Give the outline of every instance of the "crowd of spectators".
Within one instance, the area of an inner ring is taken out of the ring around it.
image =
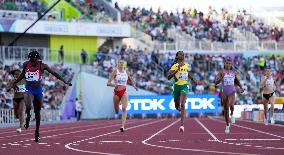
[[[81,19],[79,20],[84,21],[101,22],[107,23],[112,22],[112,20],[107,14],[105,10],[104,6],[95,4],[93,1],[94,0],[71,0],[77,7],[81,12]]]
[[[0,10],[8,10],[5,12],[0,12],[0,16],[3,18],[16,19],[22,19],[33,20],[37,19],[40,14],[47,10],[47,6],[40,2],[41,1],[33,0],[0,0]],[[92,0],[70,0],[66,1],[69,2],[75,6],[81,13],[80,19],[76,20],[77,19],[70,19],[70,21],[75,22],[79,21],[104,22],[112,22],[112,19],[106,14],[105,9],[103,6],[99,6],[94,4]],[[43,19],[44,20],[53,21],[57,20],[61,20],[59,14],[57,13],[51,12],[46,15]],[[24,11],[22,12],[14,12],[12,11]]]
[[[246,10],[239,10],[235,15],[234,20],[235,18],[234,25],[236,27],[237,27],[243,31],[248,31],[253,33],[262,41],[268,40],[283,41],[284,39],[283,35],[284,31],[283,27],[281,28],[276,25],[270,25],[266,24],[263,20],[260,19],[255,17],[254,15],[248,14]]]
[[[230,12],[226,9],[222,8],[219,12],[210,6],[207,11],[202,12],[195,9],[183,9],[180,13],[178,10],[175,14],[174,12],[163,11],[159,9],[155,12],[152,8],[148,9],[144,8],[130,8],[129,6],[121,8],[116,2],[114,7],[121,12],[122,21],[126,22],[130,22],[143,31],[151,36],[153,40],[163,41],[167,41],[171,42],[174,41],[174,38],[170,38],[168,34],[168,29],[174,29],[178,31],[182,31],[190,35],[198,40],[202,40],[224,42],[230,42],[234,41],[232,28],[238,28],[241,30],[253,32],[260,40],[274,40],[278,41],[283,39],[283,29],[273,25],[267,25],[261,20],[250,14],[245,10],[234,12]]]
[[[113,50],[109,50],[108,48],[104,48],[100,49],[96,56],[94,63],[94,71],[101,76],[108,77],[110,74],[116,67],[117,60],[121,58],[127,61],[127,68],[136,81],[137,82],[137,86],[143,89],[155,92],[158,94],[171,94],[173,82],[166,79],[166,75],[172,64],[175,58],[175,53],[165,53],[151,52],[146,49],[133,49],[129,47],[123,46],[120,48],[118,47]],[[276,80],[280,87],[281,95],[284,96],[284,58],[278,55],[266,56],[257,55],[253,56],[247,56],[240,54],[230,55],[234,61],[234,69],[238,74],[240,76],[241,82],[246,90],[247,94],[245,95],[239,95],[239,99],[237,104],[252,104],[256,102],[258,92],[263,68],[262,64],[268,65],[273,69],[273,73]],[[229,55],[214,54],[193,54],[185,53],[185,61],[190,64],[191,71],[190,72],[196,79],[201,81],[202,85],[195,85],[191,82],[191,93],[204,94],[211,93],[218,94],[220,91],[220,87],[215,88],[214,81],[218,71],[224,67],[223,64],[224,57]],[[264,64],[260,62],[264,60]]]
[[[66,91],[66,88],[64,84],[53,76],[53,75],[45,73],[44,75],[43,82],[43,93],[44,91],[43,100],[43,108],[46,109],[59,109]],[[15,69],[20,69],[21,71],[22,66],[20,63],[16,63],[8,66],[0,66],[0,109],[3,108],[13,108],[13,101],[12,103],[13,95],[13,91],[7,92],[7,89],[9,81],[13,79],[12,75],[9,74],[9,72]],[[51,69],[59,73],[62,77],[68,81],[71,81],[74,75],[74,73],[71,68],[67,68],[65,67],[61,64],[55,64],[51,66]]]

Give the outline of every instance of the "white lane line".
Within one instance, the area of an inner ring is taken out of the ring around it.
[[[114,122],[111,122],[107,121],[109,122],[99,121],[101,122],[96,122],[99,124],[95,124],[91,123],[93,124],[87,122],[87,124],[88,124],[90,125],[85,125],[82,123],[81,123],[77,125],[77,122],[66,123],[49,124],[47,124],[41,127],[40,129],[43,130],[55,130],[59,129],[62,130],[67,129],[71,129],[83,127],[87,127],[101,125],[105,125],[113,123]],[[11,128],[13,129],[10,129],[10,131],[0,132],[0,135],[8,133],[16,133],[15,129]],[[77,126],[75,127],[69,126],[73,124]],[[5,138],[5,135],[4,137],[0,137],[0,139]],[[16,134],[19,135],[24,135],[22,134]],[[84,125],[85,126],[80,126],[80,125]],[[35,132],[31,132],[32,134]],[[13,136],[12,134],[11,136]],[[15,134],[14,136],[16,136]]]
[[[134,142],[128,141],[99,141],[102,143],[127,143],[132,144]]]
[[[185,151],[202,152],[211,153],[222,154],[226,154],[243,155],[243,154],[250,155],[256,155],[254,154],[243,153],[229,152],[224,152],[216,151],[212,150],[212,151],[209,150],[197,149],[183,148],[171,147],[159,145],[156,145],[148,143],[146,142],[148,141],[155,137],[157,135],[164,131],[178,122],[180,120],[178,120],[172,123],[160,130],[156,133],[155,133],[148,138],[142,141],[142,143],[148,146],[161,148],[166,149],[178,150]]]
[[[265,134],[276,137],[283,139],[284,139],[284,137],[270,133],[262,131],[248,127],[235,124],[230,124],[237,127],[242,128],[253,131]],[[223,121],[217,120],[219,119],[211,118],[210,116],[210,119],[216,121],[221,122]]]
[[[115,131],[111,132],[103,134],[93,137],[86,139],[85,139],[78,141],[72,142],[65,145],[65,148],[75,151],[87,153],[103,154],[110,155],[120,155],[122,154],[117,154],[102,152],[89,151],[85,150],[78,149],[71,147],[74,143],[75,144],[79,142],[82,142],[90,140],[104,136],[120,132],[121,131]],[[126,131],[129,130],[137,128],[144,126],[153,124],[164,121],[165,119],[161,120],[160,120],[152,122],[144,123],[145,124],[138,125],[131,127],[127,128]]]
[[[117,124],[101,127],[93,128],[82,130],[70,132],[59,134],[51,135],[43,137],[40,138],[42,139],[49,138],[59,136],[67,135],[77,133],[88,131],[102,129],[116,126],[120,126],[121,124],[122,123],[117,123]],[[30,141],[34,141],[34,139],[29,139],[25,140],[26,142]],[[131,123],[127,123],[130,124],[137,123],[134,121],[129,122]],[[145,120],[144,120],[140,122],[145,122]],[[7,144],[12,144],[10,143],[9,143]]]
[[[200,122],[196,117],[195,120],[208,134],[216,141],[219,142],[221,141],[219,140],[218,139],[208,128],[206,128],[204,124]]]
[[[59,129],[57,128],[49,130],[41,129],[41,133],[52,132],[56,131],[67,130],[80,128],[93,127],[98,125],[86,125],[84,126],[80,126],[60,128]],[[35,132],[30,132],[28,133],[18,134],[6,136],[0,137],[1,138],[8,138],[20,136],[31,135],[35,134],[33,133]],[[104,123],[100,123],[98,124],[99,126],[104,125],[114,124],[112,123],[114,122],[108,122]]]
[[[227,141],[281,141],[281,139],[224,139]]]

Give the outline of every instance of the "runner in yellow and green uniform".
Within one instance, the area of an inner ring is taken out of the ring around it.
[[[193,82],[197,84],[198,82],[190,75],[188,71],[189,69],[189,64],[185,63],[184,60],[184,52],[182,51],[178,51],[176,54],[176,58],[175,62],[172,66],[168,74],[168,80],[172,79],[174,76],[174,81],[175,81],[174,85],[173,96],[174,96],[175,108],[180,111],[181,119],[181,125],[179,129],[180,132],[183,132],[184,130],[185,109],[185,104],[189,90],[188,81],[189,79],[193,81]]]

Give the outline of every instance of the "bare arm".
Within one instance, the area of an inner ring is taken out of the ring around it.
[[[168,73],[168,80],[172,79],[175,75],[180,69],[180,65],[178,65],[178,69],[176,70],[170,70]]]
[[[23,69],[17,80],[17,79],[13,83],[16,84],[21,81],[25,77],[25,68],[26,68],[27,62],[26,62],[23,64]],[[13,84],[12,84],[13,85]],[[13,87],[13,86],[12,87]]]
[[[115,87],[115,83],[114,85],[112,82],[114,79],[117,73],[116,74],[116,69],[115,72],[114,70],[108,80],[107,85],[107,86],[114,87]]]
[[[276,90],[276,91],[280,93],[279,91],[279,87],[276,81],[274,79],[274,83]]]
[[[13,85],[14,81],[10,81],[8,84],[7,88],[7,92],[10,92],[13,87]]]
[[[217,75],[216,82],[215,80],[215,85],[219,85],[217,84],[221,83],[221,81],[222,81],[224,76],[223,73],[224,72],[219,72]]]
[[[132,77],[131,77],[129,72],[127,71],[128,78],[130,81],[135,90],[137,91],[138,89],[135,82]]]
[[[188,74],[188,78],[194,82],[196,84],[198,84],[198,80],[197,82],[192,75]]]
[[[234,83],[238,86],[239,86],[242,91],[243,91],[243,88],[237,75],[235,77]]]
[[[49,68],[49,66],[43,63],[42,63],[44,71],[45,70],[46,70],[53,75],[58,79],[65,83],[66,84],[72,85],[70,84],[72,83],[67,82],[56,72]]]
[[[268,78],[265,76],[264,76],[261,81],[261,88],[264,88],[265,86],[265,84]]]

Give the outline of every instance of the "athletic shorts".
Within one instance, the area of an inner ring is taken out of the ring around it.
[[[26,92],[32,94],[33,95],[35,99],[40,100],[44,99],[43,98],[43,91],[41,87],[35,87],[37,88],[30,87],[26,87]]]
[[[181,94],[186,94],[186,96],[189,92],[189,89],[188,84],[180,85],[174,84],[174,86],[173,95],[175,100],[179,99]]]
[[[120,100],[126,91],[126,88],[125,88],[121,90],[114,90],[114,94],[120,98]]]
[[[263,94],[263,97],[267,100],[269,100],[271,96],[272,97],[274,94],[274,92],[273,92],[269,94]]]
[[[20,97],[22,98],[13,98],[13,102],[14,100],[18,105],[23,99],[24,101],[24,97]]]

